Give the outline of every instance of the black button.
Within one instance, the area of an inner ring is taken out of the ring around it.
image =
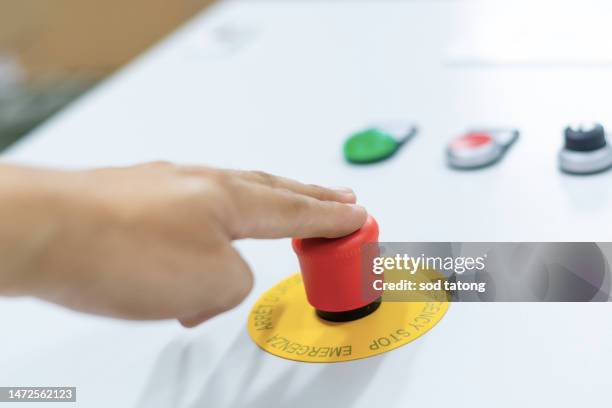
[[[595,124],[588,127],[581,126],[575,127],[568,126],[565,130],[565,149],[573,151],[582,151],[580,152],[596,150],[606,146],[605,132],[603,126],[599,124]]]

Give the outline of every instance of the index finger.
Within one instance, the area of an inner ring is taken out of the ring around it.
[[[272,188],[289,190],[293,192],[309,196],[320,200],[331,201],[335,201],[343,203],[356,203],[356,196],[352,189],[344,187],[325,187],[313,184],[305,184],[295,180],[275,175],[261,171],[251,171],[227,169],[214,169],[198,166],[181,166],[184,170],[194,174],[203,174],[208,175],[211,171],[229,178],[236,178],[266,186]]]
[[[360,205],[321,200],[285,189],[273,188],[264,185],[238,180],[235,184],[233,195],[233,203],[238,214],[231,215],[226,225],[230,225],[232,238],[281,238],[285,237],[306,238],[318,237],[333,238],[347,235],[362,227],[367,218],[367,211]]]
[[[225,170],[230,173],[246,180],[274,188],[289,190],[293,192],[309,196],[320,200],[333,201],[352,204],[356,202],[356,197],[354,192],[350,188],[342,187],[328,188],[313,184],[305,184],[292,179],[287,178],[270,174],[265,172],[259,171]]]

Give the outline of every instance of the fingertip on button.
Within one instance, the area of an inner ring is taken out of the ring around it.
[[[379,230],[377,222],[372,216],[368,215],[366,221],[360,229],[346,236],[333,239],[321,238],[293,239],[292,244],[294,250],[298,257],[307,297],[309,304],[314,307],[318,316],[324,319],[337,322],[354,320],[368,315],[375,311],[378,307],[382,293],[374,289],[371,281],[377,276],[363,273],[362,266],[365,258],[378,256],[378,240]],[[364,244],[371,244],[366,251]]]

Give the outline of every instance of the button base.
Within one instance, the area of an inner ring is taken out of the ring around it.
[[[429,332],[444,316],[451,304],[446,302],[382,302],[378,310],[368,317],[345,323],[332,323],[319,318],[307,300],[301,275],[297,273],[283,280],[261,295],[253,307],[249,316],[247,325],[249,335],[256,344],[267,353],[289,360],[312,363],[329,363],[356,360],[375,356],[406,345]],[[422,319],[425,314],[428,319]]]
[[[571,151],[566,149],[562,149],[559,155],[559,166],[562,171],[569,174],[580,175],[587,175],[602,172],[612,167],[612,146],[604,146],[606,147],[594,151],[582,152]]]
[[[381,299],[380,297],[373,302],[369,304],[359,308],[347,311],[339,312],[331,312],[316,310],[316,314],[321,318],[328,321],[335,322],[347,322],[356,320],[360,319],[369,315],[378,309],[381,303]]]

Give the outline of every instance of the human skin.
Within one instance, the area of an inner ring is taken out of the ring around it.
[[[260,172],[225,170],[199,166],[180,166],[162,161],[135,166],[79,171],[61,171],[2,164],[0,171],[0,294],[7,296],[33,296],[85,312],[129,319],[177,319],[185,326],[192,327],[240,303],[252,288],[253,276],[248,265],[232,245],[234,240],[245,238],[320,237],[337,237],[346,235],[360,228],[367,218],[366,209],[355,204],[356,198],[352,190],[344,188],[331,189],[302,183]]]

